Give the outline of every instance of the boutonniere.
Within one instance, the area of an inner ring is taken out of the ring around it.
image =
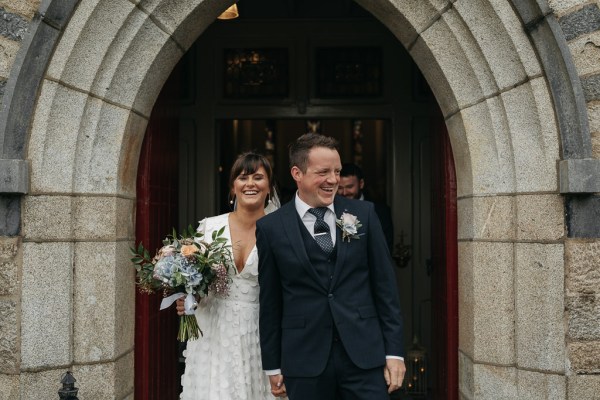
[[[346,212],[343,212],[339,219],[336,219],[337,226],[341,229],[342,233],[342,240],[343,242],[346,238],[349,243],[351,239],[359,239],[358,230],[362,225],[356,216]]]

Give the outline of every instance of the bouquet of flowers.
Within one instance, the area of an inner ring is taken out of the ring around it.
[[[194,310],[197,305],[196,299],[204,297],[210,293],[222,297],[227,297],[231,280],[229,276],[229,269],[233,264],[230,247],[227,243],[227,239],[223,237],[224,227],[212,233],[212,241],[209,243],[203,240],[203,233],[196,232],[191,225],[178,236],[175,230],[163,241],[163,247],[159,249],[154,257],[150,259],[150,254],[140,242],[137,248],[131,248],[132,261],[136,269],[136,282],[141,291],[150,294],[162,290],[166,298],[161,302],[161,310],[168,307],[179,298],[185,297],[185,315],[181,316],[178,337],[179,341],[196,340],[202,332],[194,315]]]

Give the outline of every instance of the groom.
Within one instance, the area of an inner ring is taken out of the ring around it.
[[[260,337],[263,368],[269,376],[273,395],[281,397],[287,394],[291,400],[389,399],[388,393],[399,388],[404,376],[402,320],[392,262],[380,224],[371,203],[336,197],[341,163],[335,139],[317,134],[305,134],[290,145],[291,174],[298,188],[295,198],[278,210],[257,221],[256,232],[259,261],[260,307]],[[338,226],[337,219],[345,222],[343,227]]]

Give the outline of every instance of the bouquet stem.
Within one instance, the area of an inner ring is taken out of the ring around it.
[[[180,317],[180,322],[178,334],[177,339],[181,342],[198,339],[203,334],[197,322],[195,315],[184,315]]]

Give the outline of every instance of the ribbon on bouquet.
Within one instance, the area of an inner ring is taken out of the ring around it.
[[[172,295],[165,298],[161,301],[160,310],[170,307],[175,301],[182,297],[186,296],[184,303],[185,313],[187,315],[193,315],[198,304],[195,298],[192,294],[176,293]]]

